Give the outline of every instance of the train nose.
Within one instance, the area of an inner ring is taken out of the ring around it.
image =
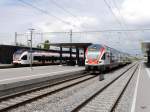
[[[98,64],[98,60],[96,59],[89,59],[88,62],[88,64]]]

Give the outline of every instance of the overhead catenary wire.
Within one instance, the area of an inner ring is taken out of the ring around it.
[[[50,2],[54,4],[54,5],[58,7],[70,15],[75,18],[78,19],[78,17],[71,12],[69,11],[61,5],[59,4],[54,0],[49,0]]]
[[[112,9],[108,2],[105,0],[103,0],[106,5],[111,13],[114,17],[117,23],[121,26],[122,26],[121,22],[120,21],[115,14]]]
[[[71,33],[95,33],[109,32],[120,32],[118,33],[123,32],[137,32],[150,31],[150,28],[145,28],[141,29],[112,29],[102,30],[98,30],[84,31],[76,31]],[[59,34],[64,33],[69,33],[71,32],[66,31],[66,32],[59,31],[57,32],[42,32],[46,34],[53,33],[61,33]],[[39,33],[33,33],[36,34],[41,34],[41,32]],[[17,34],[20,35],[24,35],[22,34]]]
[[[121,18],[122,22],[127,29],[128,29],[128,27],[125,21],[124,17],[120,11],[120,10],[116,2],[116,0],[112,0],[113,3],[119,14]]]
[[[78,16],[74,14],[70,11],[65,8],[65,7],[61,5],[55,0],[48,0],[55,5],[57,7],[61,9],[72,17],[78,22],[81,22],[81,20]],[[88,24],[84,23],[83,24],[88,26]],[[84,26],[83,25],[83,27],[84,27]]]
[[[122,21],[122,23],[127,30],[128,28],[128,26],[125,21],[124,17],[121,12],[116,2],[116,0],[112,0],[113,3],[118,12],[119,16],[120,14],[120,18]],[[127,32],[128,37],[129,35],[129,33]]]
[[[35,9],[40,12],[45,14],[51,17],[53,17],[59,21],[65,24],[70,25],[74,27],[76,27],[76,25],[72,24],[69,22],[62,19],[51,13],[47,11],[32,4],[26,1],[22,0],[17,0],[24,4],[29,6],[34,9]]]
[[[150,31],[150,28],[145,28],[141,29],[113,29],[99,30],[87,31],[83,31],[79,33],[85,32],[88,33],[92,33],[105,32],[127,32],[128,31],[133,32],[137,32],[141,31],[139,32],[144,31]]]
[[[118,24],[122,27],[124,26],[121,21],[121,20],[118,19],[118,18],[113,11],[112,8],[106,0],[103,0],[106,5],[113,16]],[[128,34],[124,33],[126,35],[127,35],[128,38]]]

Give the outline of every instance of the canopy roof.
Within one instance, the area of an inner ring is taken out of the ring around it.
[[[59,46],[69,48],[71,47],[76,48],[76,47],[81,48],[85,48],[92,44],[93,43],[51,43],[48,45],[53,46]]]

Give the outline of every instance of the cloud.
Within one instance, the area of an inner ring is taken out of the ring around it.
[[[71,25],[65,24],[59,21],[54,21],[56,20],[52,18],[46,19],[48,18],[42,18],[45,20],[41,21],[38,21],[33,24],[33,26],[34,26],[44,32],[64,31],[70,31],[72,29],[74,31],[81,31],[87,29],[91,29],[91,28],[96,26],[96,25],[100,23],[98,22],[97,18],[85,16],[81,16],[80,18],[80,16],[75,19],[71,17],[67,16],[69,17],[62,17],[64,20],[69,21]]]
[[[37,0],[23,0],[29,2],[34,5],[55,15],[61,19],[70,23],[76,26],[74,26],[65,24],[58,20],[50,14],[49,15],[41,13],[41,12],[22,3],[17,0],[1,0],[0,3],[0,32],[5,32],[9,33],[12,32],[14,36],[15,31],[22,33],[27,32],[29,28],[36,28],[35,32],[51,32],[64,31],[66,32],[71,30],[76,31],[98,30],[109,29],[123,29],[115,20],[114,16],[111,13],[106,4],[104,4],[103,0],[93,0],[95,1],[87,0],[77,0],[73,1],[67,0],[62,0],[58,3],[63,6],[67,10],[69,10],[72,14],[76,15],[76,19],[61,9],[57,7],[48,0],[41,1]],[[139,39],[140,40],[148,39],[149,36],[149,32],[133,32],[129,32],[129,37],[123,32],[120,33],[116,32],[103,32],[99,33],[85,33],[81,34],[79,33],[73,34],[73,42],[91,42],[95,43],[104,44],[127,52],[131,52],[134,50],[128,50],[133,48],[140,49]],[[149,7],[150,1],[146,0],[116,0],[119,7],[120,11],[129,27],[136,28],[141,26],[145,27],[150,25],[150,12],[149,14],[150,9]],[[59,34],[45,34],[43,38],[39,35],[38,37],[36,34],[35,44],[45,39],[49,39],[53,42],[69,42],[69,33],[65,34]],[[107,0],[112,7],[114,11],[118,18],[120,18],[120,16],[116,9],[113,5],[111,0]],[[26,37],[21,37],[24,38],[23,43],[27,41]],[[14,37],[10,37],[9,41],[10,40],[14,41]],[[7,43],[7,38],[6,41]]]
[[[130,24],[138,24],[149,23],[150,21],[149,22],[150,18],[150,12],[149,14],[150,9],[150,5],[149,7],[150,1],[148,0],[125,0],[122,5],[121,8],[121,12],[122,14],[125,18]]]

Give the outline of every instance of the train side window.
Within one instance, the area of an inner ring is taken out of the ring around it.
[[[24,60],[27,60],[27,55],[25,55],[20,59]]]
[[[34,56],[33,60],[41,60],[41,57],[39,56]]]
[[[101,59],[104,60],[105,60],[106,54],[107,53],[104,53]]]

